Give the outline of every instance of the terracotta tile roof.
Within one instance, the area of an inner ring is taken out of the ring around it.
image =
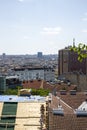
[[[59,92],[58,95],[59,97],[70,106],[75,109],[79,107],[77,106],[80,106],[82,102],[86,100],[87,96],[87,95],[86,95],[82,92],[77,92],[76,95],[70,95],[70,93],[65,94],[67,95],[61,95]]]
[[[49,130],[87,130],[87,117],[77,117],[73,114],[68,114],[63,116],[53,115],[50,111],[49,116],[50,114],[49,121]]]
[[[78,108],[81,104],[81,103],[87,99],[87,96],[83,93],[78,93],[77,91],[76,95],[70,95],[70,93],[68,91],[74,89],[74,86],[69,86],[71,87],[66,86],[67,90],[67,92],[66,95],[61,95],[59,91],[60,90],[64,87],[65,87],[65,84],[59,85],[60,84],[54,85],[52,85],[48,83],[45,80],[43,83],[43,88],[48,89],[52,92],[54,90],[58,91],[57,92],[57,97],[53,96],[52,97],[52,101],[50,105],[48,106],[50,107],[49,112],[49,130],[87,130],[87,117],[77,117],[75,113],[74,114],[74,110]],[[36,88],[36,89],[40,88],[42,81],[38,81],[36,80],[32,82],[29,82],[29,81],[23,84],[23,87],[26,88]],[[59,103],[61,104],[64,110],[64,116],[57,115],[53,115],[52,110],[53,108],[57,108]]]
[[[64,114],[73,114],[74,113],[73,108],[72,108],[62,100],[60,98],[53,96],[52,97],[52,101],[50,107],[53,108],[58,108],[58,105],[61,105],[62,106],[64,110]]]
[[[72,109],[77,107],[79,106],[77,105],[81,105],[81,104],[85,99],[86,95],[83,94],[83,93],[79,93],[76,95],[59,95],[61,99],[57,98],[59,97],[52,96],[52,101],[50,105],[51,110],[50,108],[49,111],[49,130],[87,130],[87,117],[77,117],[75,113],[74,114],[74,109]],[[64,110],[64,116],[56,115],[53,114],[52,111],[53,108],[57,108],[57,107],[59,103],[61,104]],[[72,104],[73,104],[73,108],[72,108]],[[68,104],[65,103],[67,102]]]
[[[32,88],[39,89],[41,87],[42,81],[43,80],[37,81],[39,80],[35,80],[31,81],[27,81],[22,84],[23,86],[23,88]],[[49,89],[50,91],[54,91],[53,90],[55,86],[54,86],[50,84],[45,81],[43,81],[43,88],[45,89]]]
[[[34,80],[32,81],[26,81],[22,84],[23,86],[23,88],[36,88],[36,89],[40,88],[41,82],[42,81]]]
[[[55,85],[48,83],[50,82],[43,81],[43,87],[44,89],[48,89],[52,92],[55,88],[56,91],[58,91],[65,88],[67,91],[74,89],[76,87],[73,85],[69,86],[63,83],[61,85],[59,84],[53,84]],[[40,88],[42,81],[43,80],[35,80],[31,81],[26,81],[22,84],[23,86],[23,88],[36,88],[36,89]]]

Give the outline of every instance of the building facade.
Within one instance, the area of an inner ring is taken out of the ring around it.
[[[17,76],[6,76],[6,87],[9,88],[15,88],[19,86],[23,86],[22,85],[21,81],[19,81],[19,77]]]
[[[33,80],[38,79],[36,80],[40,79],[48,81],[54,81],[55,79],[54,71],[53,68],[47,67],[38,67],[34,68],[15,68],[14,70],[14,74],[18,76],[20,81],[22,81],[27,80],[25,81],[29,80]]]
[[[6,77],[4,76],[0,76],[0,93],[1,93],[7,90],[6,83]]]
[[[42,52],[38,52],[37,56],[38,58],[42,58],[43,56]]]

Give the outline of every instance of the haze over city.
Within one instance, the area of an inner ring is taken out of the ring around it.
[[[74,37],[76,40],[76,44],[80,43],[87,43],[87,0],[0,0],[0,54],[4,53],[9,54],[35,54],[39,51],[43,52],[45,54],[57,54],[59,49],[61,49],[65,47],[65,46],[72,45]]]

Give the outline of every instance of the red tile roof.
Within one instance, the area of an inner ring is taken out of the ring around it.
[[[57,97],[53,96],[52,97],[52,101],[50,105],[48,106],[50,107],[49,112],[49,130],[87,130],[87,117],[77,117],[75,113],[74,114],[74,110],[78,108],[80,106],[82,102],[86,100],[87,96],[83,93],[78,93],[77,91],[76,95],[70,95],[69,90],[75,89],[74,88],[74,86],[66,86],[65,84],[59,85],[60,84],[54,85],[53,85],[44,81],[43,84],[43,88],[48,89],[52,92],[55,89],[57,92]],[[37,89],[41,87],[41,85],[42,81],[35,80],[32,82],[28,81],[28,82],[23,83],[23,87],[26,88],[35,88]],[[60,103],[60,106],[61,104],[64,110],[64,116],[56,115],[53,114],[52,111],[53,108],[57,108],[59,103]],[[65,86],[67,91],[66,95],[62,95],[60,94],[60,90],[64,88]]]
[[[49,130],[87,130],[87,117],[77,117],[75,113],[74,112],[74,108],[78,108],[85,99],[86,97],[87,96],[83,94],[85,93],[78,93],[75,95],[69,95],[71,94],[63,95],[57,95],[61,98],[59,99],[58,97],[52,96],[52,101],[50,105],[50,109],[51,108],[49,111]],[[64,116],[57,115],[53,115],[52,110],[53,108],[57,108],[59,103],[60,103],[60,106],[61,104],[64,110]],[[73,109],[72,107],[73,105]]]
[[[70,95],[70,93],[65,94],[67,95],[61,95],[59,92],[58,95],[59,97],[70,106],[75,109],[79,107],[77,106],[80,106],[82,102],[86,100],[87,96],[86,94],[83,93],[85,92],[77,92],[76,95]]]
[[[57,84],[54,84],[54,85],[48,82],[44,81],[43,82],[43,87],[44,89],[48,89],[52,92],[55,88],[56,91],[58,91],[62,89],[66,89],[68,91],[75,88],[75,86],[73,85],[69,86],[63,83],[61,85]],[[32,88],[39,89],[41,86],[42,80],[33,80],[31,81],[26,81],[22,84],[23,86],[23,88]]]

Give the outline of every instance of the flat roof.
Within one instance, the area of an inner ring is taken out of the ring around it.
[[[12,95],[0,95],[0,102],[32,102],[30,101],[34,102],[37,101],[41,101],[41,102],[46,100],[46,98],[42,96],[38,96],[32,95],[30,97],[26,96],[22,96]]]

